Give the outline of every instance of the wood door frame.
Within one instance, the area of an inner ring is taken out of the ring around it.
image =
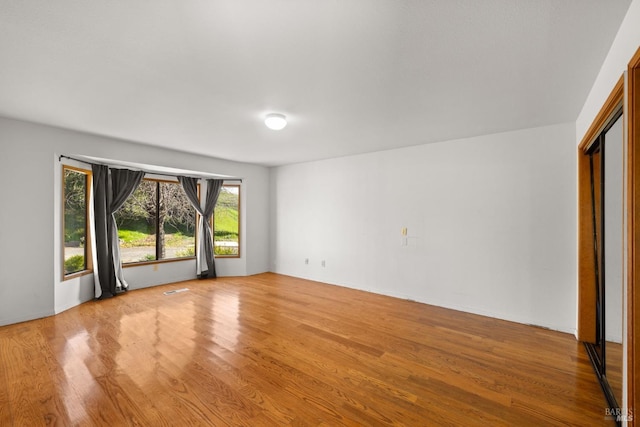
[[[578,146],[578,162],[577,166],[578,174],[578,311],[577,336],[580,341],[592,343],[596,343],[596,292],[594,248],[591,192],[590,187],[590,174],[588,149],[623,104],[624,94],[624,76],[621,76],[606,101]]]
[[[585,151],[600,133],[620,106],[624,107],[624,121],[627,140],[627,185],[626,204],[627,226],[626,232],[627,254],[626,274],[627,278],[626,324],[627,358],[627,397],[626,408],[621,408],[627,416],[628,426],[640,426],[640,422],[635,421],[640,414],[636,410],[640,410],[640,340],[635,339],[636,333],[640,333],[640,290],[636,288],[635,281],[640,275],[640,47],[628,64],[626,84],[622,75],[578,146],[578,311],[577,336],[580,341],[595,342],[595,278],[593,268],[593,233],[589,209],[590,205],[588,158]]]
[[[627,108],[625,112],[627,119],[628,178],[627,185],[627,243],[628,247],[627,272],[627,394],[628,409],[633,417],[628,426],[640,425],[636,420],[640,413],[636,413],[635,409],[640,410],[640,350],[640,340],[635,340],[636,332],[640,332],[640,315],[637,311],[640,307],[640,292],[635,285],[635,281],[640,273],[640,47],[628,65],[627,76]]]

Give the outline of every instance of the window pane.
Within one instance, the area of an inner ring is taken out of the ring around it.
[[[162,226],[160,230],[161,254],[161,259],[165,259],[191,257],[195,257],[195,234],[196,214],[195,210],[187,198],[180,184],[176,183],[167,183],[163,182],[159,184],[161,197],[160,202],[160,219]]]
[[[88,179],[87,174],[71,169],[63,168],[64,202],[64,274],[67,275],[86,270],[87,268],[87,255],[86,251],[87,235],[87,187]]]
[[[121,249],[121,258],[123,263],[130,263],[190,257],[195,257],[195,236],[196,212],[188,200],[179,183],[144,180],[120,210],[116,213]]]
[[[224,185],[221,190],[214,213],[214,254],[220,256],[239,256],[239,216],[240,186],[236,185]]]
[[[121,259],[123,263],[151,261],[156,260],[156,207],[157,182],[145,180],[127,200],[121,209],[115,214],[120,242]]]

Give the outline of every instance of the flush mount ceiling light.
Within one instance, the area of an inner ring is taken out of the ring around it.
[[[282,114],[276,113],[271,113],[266,116],[265,120],[265,124],[269,129],[276,130],[281,130],[287,125],[286,116]]]

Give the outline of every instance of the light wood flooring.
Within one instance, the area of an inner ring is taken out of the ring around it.
[[[619,343],[607,341],[606,346],[606,373],[607,379],[618,404],[618,405],[622,406],[623,376],[623,346]]]
[[[198,425],[284,426],[431,426],[521,426],[568,425],[585,426],[614,425],[605,419],[605,401],[583,346],[571,335],[364,292],[269,273],[250,277],[192,281],[133,291],[108,300],[89,302],[53,317],[0,327],[0,426],[194,426]],[[164,296],[165,291],[187,287],[187,291]]]

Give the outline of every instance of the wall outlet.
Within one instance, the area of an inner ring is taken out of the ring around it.
[[[308,265],[309,263],[309,258],[305,258],[305,265]]]
[[[321,262],[321,266],[324,267],[326,267],[326,263],[325,260],[322,260]]]

